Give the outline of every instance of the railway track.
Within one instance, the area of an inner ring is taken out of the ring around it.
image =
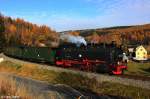
[[[133,75],[126,74],[122,75],[114,75],[118,77],[131,79],[138,80],[146,81],[150,81],[150,77],[143,76]]]
[[[107,81],[109,82],[110,81],[114,83],[118,83],[122,84],[127,85],[138,87],[149,89],[150,89],[150,77],[146,77],[133,75],[126,75],[128,74],[122,75],[113,75],[111,76],[107,74],[101,74],[89,72],[80,71],[78,70],[74,70],[70,68],[71,69],[60,68],[62,67],[51,66],[46,64],[40,63],[40,64],[38,63],[26,61],[18,59],[17,59],[10,57],[3,55],[5,54],[0,54],[0,57],[3,57],[5,61],[6,60],[11,61],[22,64],[29,64],[27,63],[38,65],[39,68],[51,70],[58,72],[69,72],[77,74],[82,74],[80,75],[86,76],[90,78],[97,78],[95,79],[99,82],[107,82]]]
[[[117,77],[130,79],[139,80],[146,81],[150,81],[150,77],[146,76],[132,75],[127,74],[119,75],[110,75],[107,73],[98,73],[89,71],[85,71],[73,68],[69,68],[69,69],[73,69],[73,70],[86,72],[95,73],[101,75],[102,74],[108,76],[112,76]]]

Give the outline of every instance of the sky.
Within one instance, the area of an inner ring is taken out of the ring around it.
[[[0,11],[3,15],[7,16],[11,16],[13,18],[22,18],[27,21],[37,24],[42,25],[47,25],[51,27],[53,29],[57,31],[76,30],[83,29],[87,29],[98,28],[115,26],[132,25],[137,25],[150,23],[150,0],[0,0]]]

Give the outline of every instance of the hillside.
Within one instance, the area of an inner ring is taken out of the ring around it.
[[[77,35],[77,34],[81,36],[85,37],[88,42],[98,43],[107,42],[105,43],[110,43],[112,41],[116,41],[118,45],[119,44],[125,43],[128,44],[139,44],[150,45],[150,24],[146,24],[144,25],[128,26],[121,26],[106,28],[90,29],[83,30],[69,31],[64,31],[66,32],[70,32],[68,33],[75,35],[73,34]],[[72,33],[75,32],[77,33]]]
[[[0,44],[1,46],[11,45],[22,45],[35,46],[39,46],[39,44],[46,44],[48,46],[56,46],[59,41],[59,34],[55,31],[53,30],[49,27],[45,25],[39,25],[31,23],[19,18],[14,19],[10,17],[4,16],[0,14]]]
[[[39,46],[40,44],[44,44],[48,46],[58,46],[60,42],[64,42],[65,41],[60,41],[60,34],[50,28],[50,27],[43,25],[40,26],[23,20],[23,19],[18,18],[16,19],[12,19],[14,18],[4,16],[0,14],[0,44],[3,45],[18,45]],[[60,33],[68,33],[75,36],[83,36],[86,40],[87,42],[98,43],[109,43],[115,40],[118,45],[122,44],[131,45],[142,44],[147,46],[150,45],[150,24],[145,24],[145,25],[125,26],[119,26],[106,28],[90,29],[83,30],[69,31],[65,31]]]

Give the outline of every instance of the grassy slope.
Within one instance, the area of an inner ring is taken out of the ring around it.
[[[128,63],[128,69],[126,73],[127,74],[135,75],[144,76],[149,76],[150,78],[150,63],[139,63],[131,61]]]
[[[14,63],[8,61],[4,61],[6,62],[0,63],[0,72],[7,72],[16,74],[22,76],[29,77],[40,80],[47,81],[47,82],[56,84],[57,83],[66,84],[73,87],[73,88],[83,90],[89,90],[96,93],[101,94],[117,95],[122,96],[127,96],[132,97],[135,99],[146,99],[150,98],[149,90],[139,88],[128,86],[123,85],[109,82],[98,83],[95,79],[96,78],[91,79],[82,76],[78,74],[67,73],[65,72],[60,73],[48,70],[42,69],[38,69],[37,66],[32,65],[28,64],[22,65]]]

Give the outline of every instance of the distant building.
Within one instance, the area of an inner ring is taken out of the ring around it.
[[[128,48],[128,50],[131,54],[132,53],[134,52],[134,48]]]
[[[128,45],[128,54],[127,52],[129,59],[133,59],[131,58],[135,57],[135,50],[137,46],[138,45]]]
[[[134,55],[133,59],[136,60],[140,61],[145,60],[149,59],[148,58],[147,51],[142,45],[137,47],[134,49]]]
[[[45,47],[47,46],[43,43],[39,43],[38,46],[41,47]]]

